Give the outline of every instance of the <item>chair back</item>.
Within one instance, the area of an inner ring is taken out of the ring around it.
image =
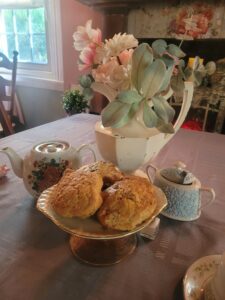
[[[12,121],[15,97],[16,78],[17,66],[17,61],[18,53],[17,51],[13,51],[13,61],[11,62],[6,56],[6,55],[0,52],[0,68],[4,68],[10,70],[12,70],[11,74],[11,78],[7,79],[2,76],[0,76],[0,124],[3,130],[5,136],[15,133],[12,122]],[[6,110],[4,103],[6,100],[9,104]],[[9,88],[11,92],[7,93],[7,92],[7,88]]]
[[[11,117],[13,115],[13,111],[15,96],[16,79],[17,65],[17,61],[18,53],[17,51],[13,51],[13,61],[11,62],[4,54],[0,52],[0,68],[4,68],[10,70],[12,70],[11,75],[11,79],[5,79],[4,77],[0,76],[0,101],[10,101],[10,103],[8,112]],[[9,97],[6,92],[6,87],[10,87],[11,88],[10,95]]]

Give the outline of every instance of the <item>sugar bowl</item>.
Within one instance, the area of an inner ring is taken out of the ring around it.
[[[215,198],[215,193],[213,189],[208,187],[202,187],[200,181],[190,172],[186,168],[185,164],[181,162],[177,162],[174,167],[159,170],[155,166],[151,165],[147,166],[147,173],[151,182],[155,185],[161,188],[164,192],[167,198],[168,203],[167,207],[160,213],[172,219],[183,221],[190,221],[198,219],[200,216],[202,208],[212,203]],[[207,200],[201,196],[204,192],[208,194]]]

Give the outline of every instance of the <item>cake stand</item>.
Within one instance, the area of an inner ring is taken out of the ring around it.
[[[99,266],[109,265],[117,263],[121,261],[135,250],[137,243],[136,233],[148,226],[163,209],[167,205],[167,201],[165,195],[159,188],[154,186],[156,192],[157,206],[152,216],[141,224],[131,231],[119,231],[106,229],[100,224],[95,216],[86,219],[74,218],[67,218],[59,216],[53,209],[49,200],[54,187],[52,187],[46,190],[42,193],[37,201],[37,209],[41,212],[60,228],[71,235],[70,240],[70,246],[72,251],[76,258],[86,263]]]

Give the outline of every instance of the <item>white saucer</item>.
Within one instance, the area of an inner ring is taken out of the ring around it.
[[[188,269],[186,273],[183,281],[184,297],[185,300],[203,300],[204,298],[204,289],[207,283],[214,275],[215,274],[221,259],[221,255],[209,255],[211,256],[206,256],[199,259],[192,264]]]
[[[201,212],[196,216],[194,218],[190,218],[176,217],[172,215],[169,214],[169,213],[162,211],[161,214],[162,215],[166,217],[174,220],[183,221],[192,221],[196,220],[200,217],[201,213]]]

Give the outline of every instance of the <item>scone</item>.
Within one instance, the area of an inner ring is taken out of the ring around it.
[[[108,228],[120,230],[131,230],[144,221],[152,216],[155,210],[157,202],[155,193],[154,189],[152,185],[147,179],[135,176],[127,176],[122,180],[117,182],[103,192],[103,204],[100,208],[97,214],[99,220],[102,225]]]
[[[103,185],[103,181],[101,175],[97,173],[78,172],[67,168],[62,177],[58,183],[54,188],[51,197],[50,202],[54,210],[60,215],[64,217],[75,217],[86,218],[94,214],[98,210],[102,203],[101,189]]]
[[[121,180],[124,176],[122,172],[121,172],[111,163],[109,162],[99,161],[92,164],[86,165],[78,169],[84,172],[96,172],[100,174],[102,176],[104,184],[112,184],[117,181]]]

